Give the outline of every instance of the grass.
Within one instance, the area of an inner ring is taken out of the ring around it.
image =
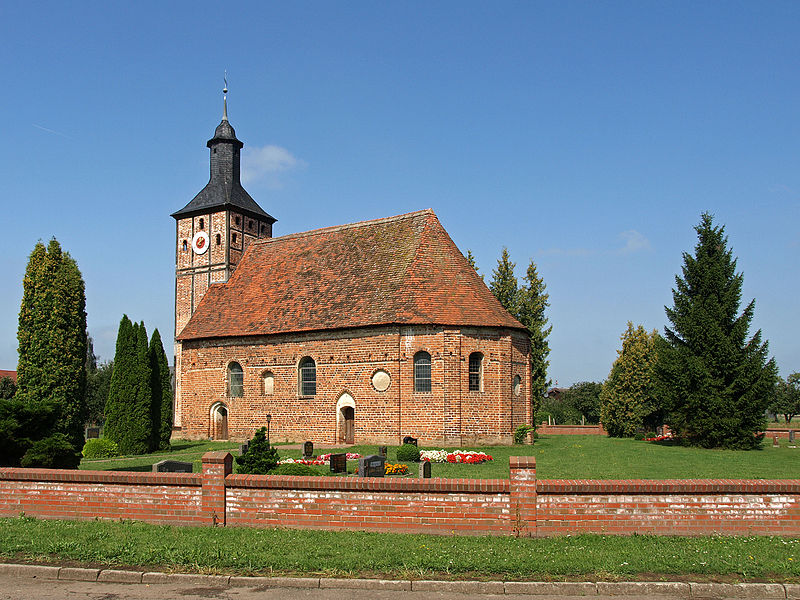
[[[775,537],[715,537],[687,538],[644,536],[621,537],[589,535],[556,538],[466,537],[268,529],[176,527],[129,522],[93,521],[88,522],[46,521],[24,517],[0,519],[0,557],[6,560],[84,564],[191,572],[254,575],[307,575],[347,577],[379,577],[409,579],[503,579],[528,580],[577,579],[671,579],[800,582],[800,539]]]
[[[533,446],[513,446],[469,447],[463,449],[484,450],[495,459],[479,465],[447,464],[432,464],[433,477],[486,479],[491,478],[507,478],[509,474],[509,457],[513,455],[535,455],[537,459],[537,477],[541,479],[681,479],[704,478],[743,479],[785,479],[798,477],[797,461],[800,456],[800,448],[788,448],[788,440],[780,440],[779,448],[773,448],[771,442],[765,442],[760,450],[748,451],[712,450],[684,447],[667,443],[658,443],[594,436],[551,435],[540,437]],[[167,458],[194,462],[194,471],[200,471],[200,458],[207,450],[238,450],[238,444],[223,442],[198,442],[176,441],[172,452],[100,461],[82,461],[80,468],[98,470],[130,470],[149,471],[154,463]],[[361,445],[346,448],[362,455],[377,454],[377,445]],[[278,446],[281,457],[300,458],[300,449],[284,449]],[[396,447],[389,447],[388,462],[396,463]],[[409,464],[409,477],[417,477],[417,465]],[[319,474],[330,474],[327,467],[318,467]],[[315,453],[320,454],[330,451],[316,446]],[[352,460],[347,467],[351,471],[357,466]]]

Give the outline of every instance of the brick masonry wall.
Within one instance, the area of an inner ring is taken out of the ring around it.
[[[602,425],[549,425],[544,421],[537,429],[537,433],[544,435],[608,435]]]
[[[201,498],[201,476],[194,474],[149,473],[0,468],[0,516],[7,517],[18,516],[23,513],[29,516],[46,519],[90,520],[95,518],[108,519],[130,519],[162,524],[196,525],[205,522]]]
[[[518,396],[512,390],[513,375],[519,374],[523,382],[529,381],[527,361],[528,341],[523,335],[493,328],[381,327],[291,335],[184,342],[177,348],[178,390],[175,414],[181,428],[176,437],[199,439],[216,437],[211,415],[217,405],[226,407],[228,438],[248,440],[258,428],[266,425],[266,414],[271,414],[270,432],[272,439],[332,443],[342,442],[342,419],[337,405],[344,396],[353,400],[355,443],[396,443],[408,434],[427,444],[509,443],[514,427],[530,421],[530,390],[523,386]],[[432,388],[430,393],[414,392],[413,356],[424,349],[432,358]],[[306,355],[316,362],[317,393],[312,397],[303,397],[298,388],[298,364]],[[482,390],[469,392],[469,355],[477,351],[483,355]],[[230,397],[227,382],[227,369],[235,361],[244,370],[244,394],[240,397]],[[371,380],[377,370],[387,371],[391,380],[388,389],[379,392]],[[270,393],[263,382],[266,375],[272,376],[273,386]]]
[[[434,534],[546,536],[583,533],[618,534],[649,533],[657,535],[800,535],[800,480],[763,480],[591,481],[551,480],[536,481],[535,457],[511,457],[509,480],[405,479],[231,475],[232,457],[228,452],[209,452],[203,456],[203,474],[157,474],[0,468],[0,516],[9,517],[24,514],[46,519],[127,519],[181,525],[280,527],[429,533]]]

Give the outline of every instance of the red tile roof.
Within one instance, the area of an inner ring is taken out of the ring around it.
[[[17,376],[17,372],[14,370],[0,370],[0,379],[7,377],[11,378],[16,384]]]
[[[211,285],[178,340],[274,334],[390,324],[424,324],[503,327],[525,329],[498,302],[447,234],[431,209],[398,216],[322,229],[252,242],[228,283]]]

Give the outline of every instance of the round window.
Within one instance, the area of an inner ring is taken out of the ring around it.
[[[373,374],[372,379],[372,384],[375,389],[380,392],[386,391],[389,387],[391,382],[391,378],[388,372],[384,370],[378,370]]]

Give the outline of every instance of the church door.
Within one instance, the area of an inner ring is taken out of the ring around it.
[[[220,405],[213,411],[212,439],[217,440],[228,440],[228,411],[224,406]]]
[[[344,424],[344,442],[348,444],[354,444],[354,408],[349,406],[342,409]]]

